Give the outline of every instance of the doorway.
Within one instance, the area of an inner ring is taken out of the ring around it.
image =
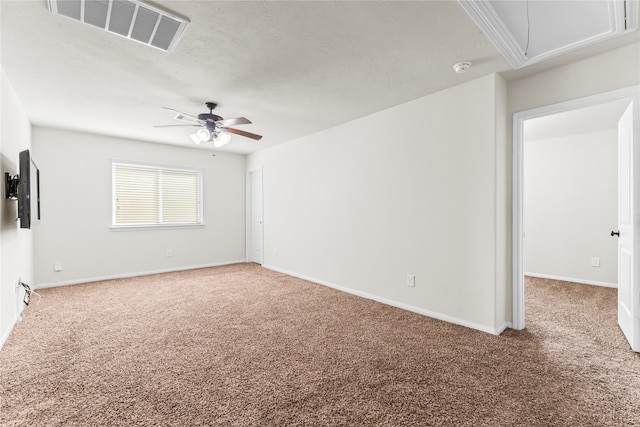
[[[246,197],[247,215],[246,222],[246,256],[248,261],[263,264],[263,190],[262,179],[263,179],[262,168],[247,171]]]
[[[524,284],[524,275],[525,271],[524,262],[524,185],[524,133],[526,121],[534,119],[617,101],[626,100],[627,104],[633,103],[635,108],[636,120],[638,116],[639,97],[638,87],[633,87],[603,94],[514,114],[513,127],[513,249],[513,321],[512,325],[514,329],[524,329],[525,325]],[[640,332],[640,320],[636,320],[634,327],[634,333],[628,340],[635,351],[640,351],[640,339],[636,339]],[[633,277],[631,287],[633,295],[640,294],[640,287],[637,273]],[[640,189],[636,188],[629,196],[636,207],[640,198]],[[634,172],[637,177],[640,170],[640,165],[637,159],[633,164]],[[638,225],[636,224],[635,230],[636,242],[638,234]],[[640,273],[640,268],[636,265],[633,271]],[[639,157],[638,149],[633,156]]]
[[[526,276],[553,280],[617,288],[617,242],[609,233],[617,227],[618,184],[617,180],[618,122],[630,102],[624,99],[531,119],[525,121],[523,150],[524,270]]]

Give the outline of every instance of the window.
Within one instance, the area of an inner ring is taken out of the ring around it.
[[[167,226],[190,226],[202,224],[202,170],[112,161],[113,212],[113,228],[137,228]]]

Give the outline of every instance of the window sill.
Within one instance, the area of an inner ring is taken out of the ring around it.
[[[199,224],[171,224],[149,225],[131,225],[127,226],[121,225],[111,225],[110,228],[111,231],[119,232],[124,231],[133,231],[154,230],[177,229],[186,229],[205,228],[204,222]]]

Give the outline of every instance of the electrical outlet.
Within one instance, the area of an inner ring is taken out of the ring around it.
[[[274,257],[278,257],[278,251],[276,248],[274,251]]]
[[[172,251],[171,249],[167,249],[166,252],[166,257],[172,257]]]
[[[415,287],[415,275],[409,274],[407,276],[407,285],[411,287]]]
[[[592,267],[600,267],[600,259],[595,257],[591,259],[591,263]]]
[[[59,272],[63,270],[62,264],[61,262],[58,262],[54,263],[54,270],[55,272]]]

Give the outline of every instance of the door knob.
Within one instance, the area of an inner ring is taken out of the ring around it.
[[[620,236],[620,232],[619,231],[613,232],[615,231],[611,231],[611,236],[613,237],[615,235],[619,237]]]

